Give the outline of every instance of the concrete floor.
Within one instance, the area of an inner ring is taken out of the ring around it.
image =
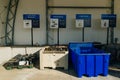
[[[25,69],[18,70],[20,69],[7,70],[2,66],[0,66],[0,80],[120,80],[120,70],[111,69],[109,72],[109,75],[106,77],[101,76],[95,77],[91,77],[91,78],[84,76],[81,78],[77,78],[76,75],[73,70],[66,71],[62,70],[53,70],[49,69],[41,70],[35,68],[29,69],[25,68]]]

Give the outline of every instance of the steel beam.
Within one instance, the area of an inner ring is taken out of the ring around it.
[[[110,28],[110,33],[111,31],[110,38],[110,43],[113,44],[114,44],[114,28]],[[111,0],[111,14],[114,14],[114,0]]]
[[[9,0],[8,8],[7,13],[6,21],[5,26],[5,45],[12,45],[10,46],[14,45],[14,30],[16,17],[17,9],[19,1],[20,0]]]
[[[82,9],[111,9],[111,7],[107,7],[97,6],[48,6],[48,8],[68,8],[73,9],[71,8],[77,9],[81,8]]]
[[[46,45],[50,44],[49,43],[49,31],[48,28],[49,30],[48,23],[48,0],[46,0]]]

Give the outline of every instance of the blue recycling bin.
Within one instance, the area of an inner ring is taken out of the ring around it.
[[[109,53],[105,53],[104,51],[94,48],[92,43],[70,43],[69,46],[70,60],[71,58],[72,64],[74,69],[77,74],[78,77],[82,77],[84,75],[88,75],[86,76],[90,77],[94,76],[95,77],[101,74],[101,75],[106,76],[108,75],[109,59],[110,55]]]

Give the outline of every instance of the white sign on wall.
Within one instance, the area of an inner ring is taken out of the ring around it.
[[[104,28],[108,28],[109,26],[109,20],[101,20],[101,27]]]
[[[76,28],[91,27],[91,14],[76,14]]]
[[[25,28],[32,28],[32,20],[25,20],[23,21],[24,27]]]
[[[84,20],[76,20],[76,26],[77,28],[84,27]]]
[[[50,28],[66,28],[66,15],[62,14],[54,14],[50,15]]]
[[[58,28],[58,19],[50,19],[50,28]]]

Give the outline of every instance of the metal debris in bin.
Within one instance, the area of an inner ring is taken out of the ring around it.
[[[19,54],[17,55],[11,59],[3,65],[7,70],[10,70],[14,68],[20,69],[25,68],[33,68],[33,64],[32,59],[33,61],[34,55],[33,54],[29,54],[28,56],[28,54],[24,55]]]

